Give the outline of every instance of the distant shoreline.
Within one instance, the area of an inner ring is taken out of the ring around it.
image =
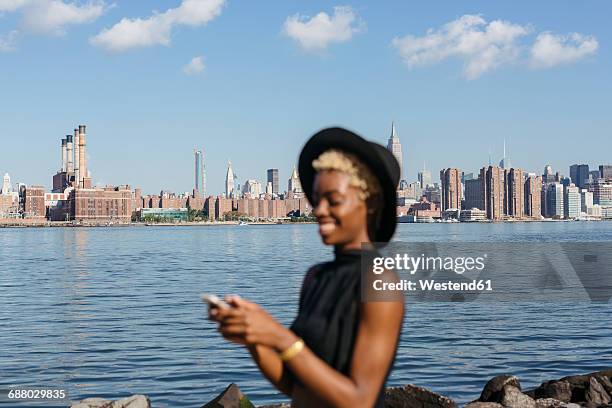
[[[241,226],[276,225],[283,225],[318,224],[314,221],[304,222],[271,222],[259,221],[249,222],[245,225],[241,225],[236,221],[202,222],[159,223],[145,223],[141,222],[123,223],[103,223],[81,224],[73,224],[72,222],[52,221],[43,221],[28,219],[24,219],[17,222],[8,222],[8,219],[0,219],[0,228],[102,228],[107,227],[111,228],[120,227],[186,227]],[[603,222],[611,220],[561,220],[545,219],[539,220],[528,219],[524,220],[512,220],[465,222],[456,222],[452,223],[442,222],[433,222],[399,223],[400,224],[489,224],[512,223],[518,223],[583,222]]]
[[[202,227],[225,226],[242,226],[265,225],[289,225],[312,224],[316,224],[316,222],[247,222],[247,225],[240,225],[239,222],[233,221],[205,222],[191,222],[169,223],[146,223],[142,222],[122,223],[102,223],[80,224],[75,224],[71,222],[55,221],[24,220],[17,222],[6,222],[6,220],[0,220],[0,228],[95,228],[102,228],[107,227],[111,228],[118,227],[155,227],[159,226],[166,227],[182,227],[195,226]]]

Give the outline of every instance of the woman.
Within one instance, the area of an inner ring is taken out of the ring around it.
[[[291,328],[285,328],[260,307],[237,296],[225,297],[232,308],[211,308],[209,317],[219,323],[219,330],[226,339],[246,345],[263,374],[282,392],[290,396],[294,407],[383,407],[384,384],[392,366],[403,319],[403,299],[387,302],[375,302],[362,300],[361,256],[372,252],[366,247],[372,242],[388,242],[394,233],[396,220],[396,187],[399,180],[399,167],[393,155],[384,147],[368,141],[345,129],[329,128],[316,133],[304,146],[299,159],[299,175],[302,186],[319,224],[319,233],[325,245],[334,245],[335,260],[316,265],[308,271],[302,285],[298,315]]]

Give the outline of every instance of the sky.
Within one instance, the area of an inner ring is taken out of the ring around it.
[[[204,149],[208,194],[222,193],[227,164],[230,159],[240,184],[251,178],[265,183],[267,168],[278,168],[284,189],[303,143],[318,129],[334,125],[345,126],[374,141],[386,144],[394,120],[402,144],[405,179],[413,181],[424,164],[436,179],[440,168],[457,167],[468,173],[501,158],[504,139],[513,165],[540,174],[547,163],[568,176],[570,163],[588,163],[591,167],[612,162],[612,111],[611,2],[601,1],[365,1],[272,0],[264,2],[224,0],[81,0],[0,0],[0,173],[8,172],[14,182],[51,187],[53,174],[60,168],[60,140],[80,123],[88,126],[88,164],[94,184],[128,184],[147,193],[191,191],[194,183],[193,148]]]

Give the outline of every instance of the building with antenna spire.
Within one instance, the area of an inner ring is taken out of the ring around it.
[[[431,173],[430,170],[427,170],[424,161],[423,165],[423,169],[419,172],[418,173],[418,181],[421,189],[424,189],[430,185],[434,185],[432,183]]]
[[[230,198],[234,197],[235,191],[235,175],[232,168],[232,164],[231,161],[228,161],[228,166],[226,175],[225,186],[225,194],[226,198]]]
[[[399,137],[397,135],[396,128],[394,122],[392,122],[392,129],[390,138],[388,139],[388,143],[387,147],[389,151],[391,151],[397,160],[399,164],[400,170],[400,182],[403,178],[403,160],[402,149]]]
[[[503,156],[499,163],[499,167],[503,168],[504,169],[508,169],[512,167],[510,160],[507,156],[506,151],[506,141],[504,138],[503,147]]]

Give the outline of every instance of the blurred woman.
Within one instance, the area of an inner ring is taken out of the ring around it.
[[[334,259],[313,266],[307,271],[301,289],[298,314],[290,328],[284,327],[258,305],[236,296],[225,297],[231,308],[210,308],[210,318],[219,323],[219,330],[226,339],[246,345],[261,371],[276,388],[291,397],[293,407],[383,407],[384,384],[392,367],[399,339],[404,310],[403,297],[390,301],[372,301],[362,298],[362,257],[375,253],[372,242],[385,243],[391,239],[396,226],[396,190],[399,180],[399,166],[393,155],[381,145],[368,141],[343,128],[329,128],[316,133],[303,147],[299,160],[299,175],[303,190],[312,205],[323,243],[334,247]]]

